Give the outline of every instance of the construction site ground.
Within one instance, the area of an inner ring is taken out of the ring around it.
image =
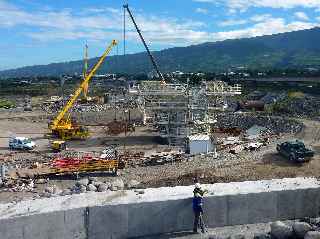
[[[303,130],[295,135],[284,135],[279,139],[275,140],[268,145],[255,152],[244,151],[237,155],[232,155],[223,151],[219,152],[218,158],[198,156],[187,161],[177,162],[154,166],[131,166],[121,170],[119,175],[125,182],[134,179],[140,182],[142,187],[155,187],[193,184],[196,177],[203,183],[209,183],[254,180],[291,177],[306,176],[320,177],[320,121],[302,120],[304,124]],[[13,114],[5,113],[0,116],[0,161],[7,161],[13,168],[28,167],[34,162],[44,163],[48,161],[48,155],[53,156],[49,146],[49,139],[45,136],[48,132],[47,125],[48,121],[42,111]],[[100,152],[108,145],[116,144],[121,149],[127,151],[151,151],[155,152],[169,150],[168,146],[157,144],[154,140],[156,132],[149,128],[137,126],[136,131],[127,135],[123,134],[116,136],[106,136],[104,128],[100,126],[90,126],[91,137],[84,141],[73,141],[68,144],[69,150],[77,152]],[[315,156],[313,160],[304,164],[297,164],[284,159],[276,153],[276,144],[280,141],[293,138],[298,138],[302,139],[315,150]],[[0,191],[0,202],[9,202],[38,197],[47,185],[56,185],[62,189],[70,187],[75,183],[76,178],[72,176],[52,178],[45,184],[36,184],[36,189],[32,192],[23,191],[19,192]],[[37,143],[37,150],[29,152],[9,151],[8,146],[8,139],[12,136],[22,136],[29,137]],[[98,177],[100,181],[112,181],[115,177],[108,174],[92,174],[88,176]],[[89,175],[79,175],[85,177]]]

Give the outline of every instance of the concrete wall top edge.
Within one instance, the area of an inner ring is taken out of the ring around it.
[[[19,202],[15,204],[11,203],[7,204],[0,204],[0,219],[19,217],[34,214],[38,214],[56,211],[60,211],[72,209],[108,205],[126,204],[148,202],[163,201],[192,198],[193,186],[179,186],[177,187],[152,188],[146,189],[144,194],[138,194],[132,190],[112,192],[107,192],[103,193],[99,192],[86,193],[77,195],[73,195]],[[230,183],[221,183],[206,185],[202,186],[208,190],[208,196],[218,196],[242,194],[257,193],[275,191],[292,190],[314,188],[320,188],[320,182],[315,178],[301,178],[294,178],[278,179],[255,181],[236,182]]]

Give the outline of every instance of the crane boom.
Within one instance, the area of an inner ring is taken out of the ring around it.
[[[128,4],[123,5],[123,6],[125,10],[126,9],[129,14],[130,17],[135,27],[138,34],[139,34],[140,38],[144,45],[150,58],[153,65],[156,71],[160,78],[161,78],[162,82],[165,82],[165,80],[155,60],[146,43],[143,37],[140,29],[139,29],[137,24],[132,14],[130,9],[129,8]]]
[[[88,45],[86,44],[85,46],[84,61],[83,75],[83,79],[85,79],[87,74],[88,68]],[[84,98],[87,99],[88,89],[88,83],[84,85],[83,92]]]
[[[87,73],[85,78],[81,84],[74,93],[73,95],[68,101],[64,107],[53,121],[50,127],[52,130],[56,129],[59,124],[59,122],[63,119],[65,115],[70,109],[74,104],[76,100],[79,96],[83,90],[85,86],[89,83],[90,80],[97,70],[101,65],[114,46],[118,44],[117,43],[116,40],[113,40],[112,42],[102,55],[99,60],[89,73],[88,74]]]

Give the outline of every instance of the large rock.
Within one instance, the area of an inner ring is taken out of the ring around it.
[[[254,235],[254,239],[271,239],[271,235],[267,233],[255,233]]]
[[[309,233],[308,231],[304,237],[304,239],[320,239],[320,232],[318,231],[309,231]]]
[[[55,185],[50,186],[46,187],[44,191],[47,193],[54,194],[60,194],[62,191]]]
[[[53,186],[49,186],[45,188],[44,191],[46,193],[53,194],[54,192],[54,187]]]
[[[93,182],[97,182],[98,180],[98,179],[94,177],[90,177],[89,178],[88,177],[89,183],[93,184]]]
[[[111,184],[111,190],[114,191],[120,190],[124,189],[124,183],[122,179],[118,179],[114,180]]]
[[[146,192],[142,189],[135,189],[134,192],[138,194],[143,194]]]
[[[74,184],[79,187],[79,186],[84,185],[82,186],[87,186],[89,183],[89,179],[88,178],[84,178],[80,180],[79,180]]]
[[[87,191],[87,187],[83,185],[82,184],[79,188],[80,193],[85,193]]]
[[[234,234],[236,235],[232,235],[227,238],[229,239],[245,239],[246,238],[245,235],[241,234]]]
[[[59,194],[62,196],[71,195],[72,193],[70,189],[65,189]]]
[[[48,192],[44,192],[41,196],[43,197],[50,198],[53,194]]]
[[[54,185],[53,186],[53,194],[57,195],[61,193],[62,191],[58,186]]]
[[[138,188],[138,187],[140,184],[140,182],[136,180],[130,180],[127,184],[127,188],[130,189]]]
[[[34,182],[37,184],[43,184],[48,183],[49,179],[39,178],[41,179],[38,179]]]
[[[97,191],[96,185],[95,187],[93,184],[89,184],[88,186],[87,184],[86,190],[89,191],[93,192]]]
[[[287,225],[282,222],[278,221],[271,223],[270,228],[271,226],[271,236],[277,239],[286,239],[290,238],[294,235],[292,227]]]
[[[295,234],[297,238],[302,238],[300,239],[304,238],[304,237],[308,231],[312,230],[312,228],[308,223],[304,222],[295,222],[293,225],[293,229]]]
[[[109,187],[108,186],[107,184],[102,183],[100,184],[99,184],[97,189],[99,193],[100,192],[104,192],[107,191]]]
[[[215,235],[210,235],[209,234],[208,239],[224,239],[224,237],[217,235],[213,234]]]
[[[98,181],[92,181],[92,183],[90,184],[92,184],[98,188],[100,184],[104,184],[102,182]]]

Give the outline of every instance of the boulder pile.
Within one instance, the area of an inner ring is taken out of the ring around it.
[[[282,101],[278,103],[274,106],[274,113],[288,116],[292,117],[307,118],[311,118],[318,117],[320,114],[319,103],[320,105],[320,99],[317,97],[312,96],[308,95],[306,95],[302,97],[291,98],[284,101]]]
[[[298,221],[285,223],[283,222],[277,221],[270,224],[271,231],[267,234],[260,234],[255,236],[254,238],[257,239],[267,238],[282,239],[319,239],[320,237],[320,221],[317,219],[306,219],[308,220],[304,220]]]
[[[259,126],[267,128],[271,132],[276,134],[283,133],[294,133],[298,132],[303,128],[303,124],[294,120],[277,117],[267,116],[252,114],[244,114],[225,113],[217,115],[217,126],[223,128],[231,128],[236,127],[241,129],[246,130],[250,128],[255,125],[259,125]]]
[[[46,187],[42,195],[40,196],[47,197],[61,196],[91,192],[98,192],[115,191],[127,189],[135,189],[139,188],[141,184],[137,181],[135,180],[131,180],[125,183],[121,178],[118,178],[110,182],[106,181],[102,182],[98,181],[98,179],[96,178],[90,177],[88,178],[84,178],[77,181],[76,182],[72,187],[62,190],[61,190],[55,185],[50,186]]]

